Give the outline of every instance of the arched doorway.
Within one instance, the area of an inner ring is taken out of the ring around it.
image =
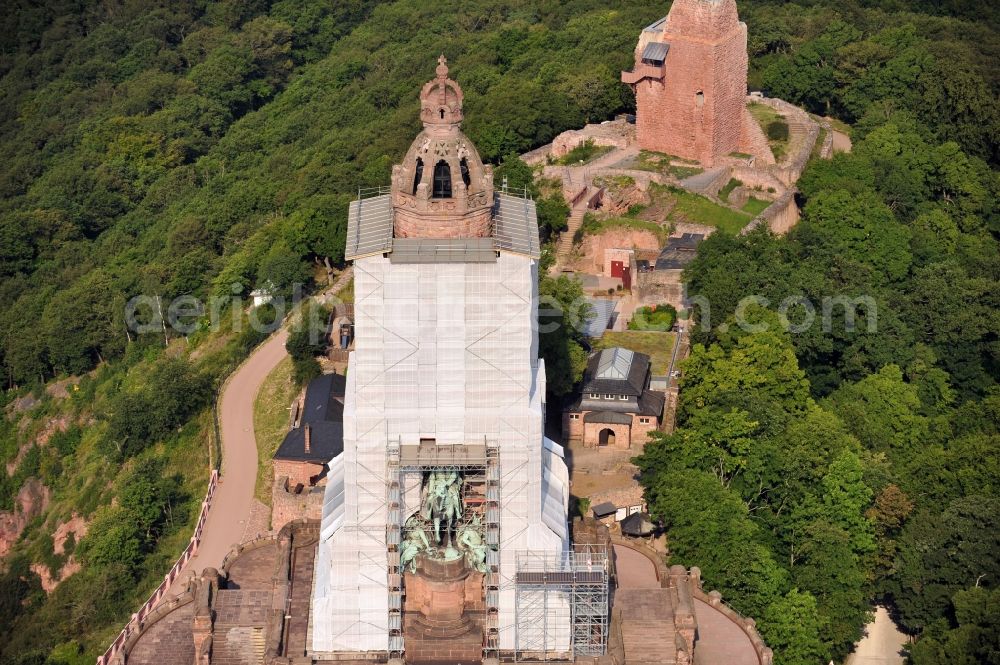
[[[598,441],[600,447],[613,446],[615,443],[615,432],[609,428],[605,428],[600,431]]]

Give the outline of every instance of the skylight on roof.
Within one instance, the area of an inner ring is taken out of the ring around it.
[[[634,351],[618,347],[602,350],[598,361],[597,378],[604,379],[623,380],[627,379],[634,355]]]

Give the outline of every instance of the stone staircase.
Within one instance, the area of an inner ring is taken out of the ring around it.
[[[584,217],[588,209],[587,204],[587,197],[585,194],[580,202],[572,208],[568,220],[567,229],[561,233],[556,245],[556,264],[561,265],[569,255],[573,245],[573,241],[576,233],[582,225]]]

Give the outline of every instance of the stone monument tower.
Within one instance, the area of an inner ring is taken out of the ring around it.
[[[545,367],[538,355],[537,319],[539,239],[534,201],[493,190],[492,171],[461,130],[463,94],[441,57],[435,77],[420,92],[423,129],[392,174],[391,187],[363,193],[350,205],[345,256],[355,264],[355,349],[349,356],[344,403],[344,451],[329,463],[312,599],[311,652],[317,656],[379,656],[415,662],[469,662],[473,656],[491,661],[518,644],[517,603],[533,600],[531,588],[518,592],[517,574],[525,553],[563,560],[568,549],[568,476],[561,447],[544,437]],[[552,652],[571,648],[570,611],[551,618],[536,641]],[[549,603],[569,607],[565,594],[550,594]]]
[[[641,148],[699,161],[706,166],[713,166],[721,157],[743,151],[770,163],[774,161],[762,132],[746,108],[748,58],[747,53],[747,26],[738,19],[735,0],[674,0],[667,16],[642,30],[635,54],[635,66],[632,72],[622,72],[622,81],[632,86],[636,94],[638,142]]]

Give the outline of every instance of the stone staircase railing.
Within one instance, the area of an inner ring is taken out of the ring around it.
[[[218,485],[219,475],[218,470],[212,470],[206,494],[201,506],[201,511],[193,534],[187,546],[160,584],[147,600],[132,617],[113,643],[109,647],[104,654],[97,659],[97,665],[107,665],[122,647],[133,632],[137,630],[143,621],[163,598],[172,584],[177,580],[182,570],[198,550],[211,503]]]

